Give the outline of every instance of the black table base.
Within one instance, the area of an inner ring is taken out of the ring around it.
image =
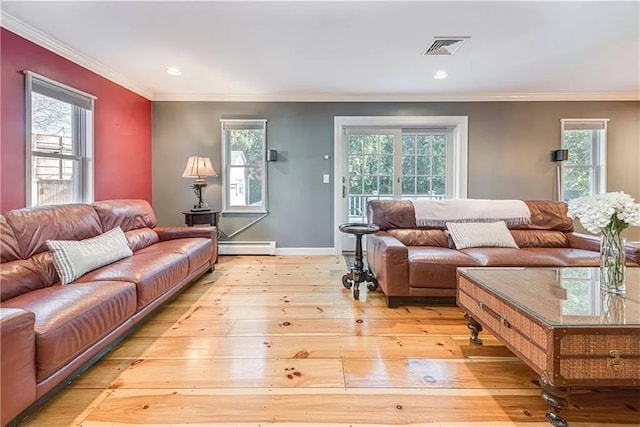
[[[346,274],[342,277],[342,283],[345,288],[353,290],[353,296],[358,301],[360,294],[359,284],[364,282],[368,282],[367,287],[368,291],[375,291],[378,287],[378,281],[369,270],[364,269],[362,246],[362,236],[366,234],[371,234],[378,231],[379,227],[373,224],[347,223],[339,226],[339,230],[342,232],[355,235],[356,240],[355,255],[355,261],[351,271]]]

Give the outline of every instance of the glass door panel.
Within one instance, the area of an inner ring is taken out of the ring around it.
[[[452,171],[451,134],[445,131],[388,129],[346,129],[344,147],[346,147],[345,169],[348,173],[343,180],[343,222],[356,223],[367,223],[367,204],[369,200],[393,199],[406,200],[422,198],[437,199],[450,198],[448,182]],[[342,247],[344,251],[353,251],[355,246],[355,238],[351,235],[343,235]]]
[[[368,199],[393,198],[394,157],[394,135],[382,133],[369,133],[362,131],[348,134],[348,168],[349,172],[348,183],[348,222],[366,222],[366,206]]]
[[[402,136],[402,158],[401,199],[408,199],[426,198],[433,199],[443,199],[447,197],[446,191],[447,163],[447,134],[426,133],[422,132],[418,133],[405,132]]]

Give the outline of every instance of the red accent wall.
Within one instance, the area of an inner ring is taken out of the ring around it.
[[[25,117],[24,70],[29,70],[93,95],[98,98],[95,103],[94,122],[94,200],[124,198],[136,198],[151,201],[152,193],[151,146],[151,101],[21,37],[1,27],[0,46],[0,212],[25,206]]]

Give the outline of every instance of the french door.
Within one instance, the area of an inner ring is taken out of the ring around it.
[[[453,155],[452,133],[450,129],[418,129],[347,127],[343,131],[342,222],[360,223],[367,222],[367,204],[369,200],[429,198],[434,199],[452,198],[450,175],[453,171]],[[355,246],[355,237],[345,234],[342,238],[342,251],[353,251]]]

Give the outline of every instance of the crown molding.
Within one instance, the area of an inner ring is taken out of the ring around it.
[[[412,95],[402,94],[375,95],[363,94],[325,94],[321,93],[299,94],[243,94],[189,93],[154,93],[153,101],[198,101],[227,102],[491,102],[574,101],[640,101],[640,93],[628,92],[615,92],[610,93],[494,93],[459,95],[461,94],[441,95],[417,94]]]
[[[152,91],[136,82],[117,72],[100,62],[58,41],[5,12],[0,10],[0,26],[42,47],[91,71],[117,84],[150,100],[152,100],[153,95]]]
[[[640,92],[618,92],[560,93],[494,93],[460,94],[385,94],[311,93],[249,93],[243,94],[221,93],[171,93],[155,92],[105,65],[58,41],[5,12],[0,10],[0,26],[93,72],[152,101],[200,101],[223,102],[478,102],[553,101],[640,101]]]

